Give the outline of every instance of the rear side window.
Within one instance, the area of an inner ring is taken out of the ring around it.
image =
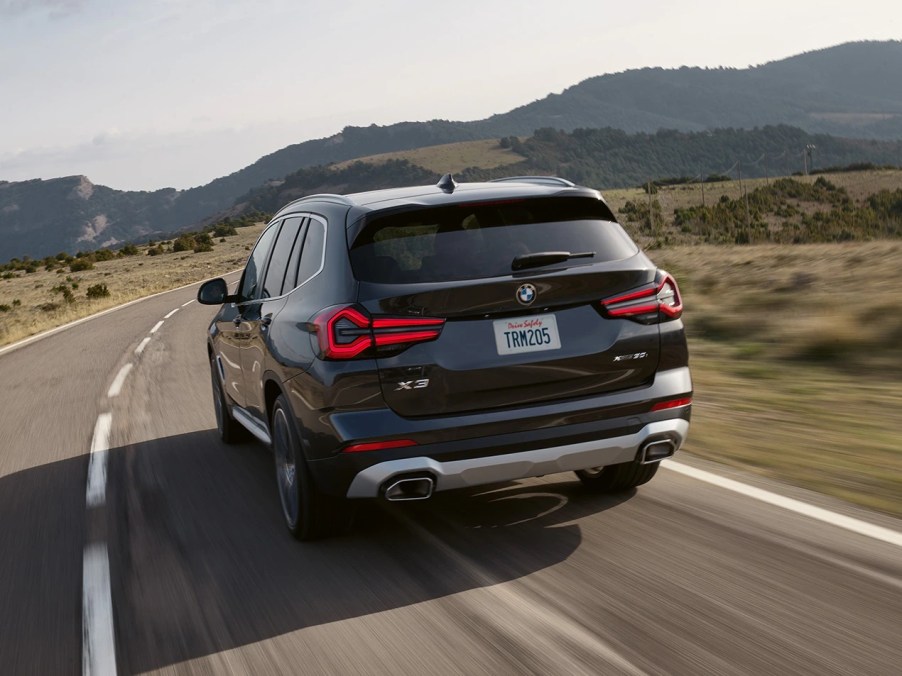
[[[324,256],[325,228],[324,224],[315,218],[311,218],[301,254],[297,276],[297,285],[301,285],[320,272],[323,266]]]
[[[302,219],[298,217],[285,219],[275,243],[264,281],[261,298],[267,298],[276,297],[281,295],[289,259],[298,236]]]
[[[358,280],[382,283],[407,283],[436,282],[510,275],[512,260],[519,255],[552,251],[595,252],[590,259],[575,259],[563,264],[569,266],[624,259],[633,255],[639,250],[619,225],[609,220],[609,212],[603,203],[590,198],[533,198],[410,210],[372,218],[361,230],[352,245],[350,255],[353,271]]]
[[[248,260],[244,273],[239,294],[239,301],[245,301],[258,298],[262,286],[263,268],[274,237],[278,231],[278,224],[274,224],[265,230],[258,240],[256,245]]]

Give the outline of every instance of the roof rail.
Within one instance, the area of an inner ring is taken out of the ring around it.
[[[555,186],[568,187],[575,187],[575,184],[565,179],[554,176],[517,176],[515,177],[508,177],[496,179],[489,182],[524,182]]]
[[[355,203],[349,198],[347,196],[338,194],[323,193],[321,194],[317,194],[305,196],[292,201],[282,207],[277,211],[282,212],[285,208],[310,200],[317,199],[333,201],[350,206],[354,206]]]

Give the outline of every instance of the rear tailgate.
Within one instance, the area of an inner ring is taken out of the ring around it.
[[[435,318],[446,320],[437,338],[381,353],[377,360],[384,400],[402,416],[431,416],[493,409],[593,395],[642,385],[654,377],[660,346],[658,327],[606,316],[600,300],[652,283],[656,270],[617,224],[599,217],[593,201],[582,197],[484,203],[415,210],[371,221],[351,245],[351,263],[360,282],[358,301],[372,317]],[[588,256],[513,272],[512,259],[545,251],[572,251]]]
[[[659,341],[658,327],[604,316],[598,299],[647,283],[654,275],[654,269],[643,268],[592,273],[571,271],[551,276],[493,280],[473,283],[459,283],[453,288],[423,289],[400,296],[382,295],[391,289],[362,283],[360,295],[370,295],[362,304],[374,315],[442,317],[447,320],[437,340],[413,345],[401,353],[377,359],[383,396],[388,405],[402,416],[429,416],[489,409],[584,396],[642,385],[652,377],[658,363]],[[536,308],[525,308],[515,299],[519,288],[530,283],[536,290]]]

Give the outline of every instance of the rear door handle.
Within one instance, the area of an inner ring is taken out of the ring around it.
[[[260,321],[263,326],[268,326],[271,324],[272,320],[272,314],[268,314],[264,316],[263,316]]]

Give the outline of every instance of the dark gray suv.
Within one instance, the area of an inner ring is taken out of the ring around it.
[[[573,470],[588,487],[603,491],[624,491],[651,480],[660,462],[680,448],[688,433],[692,391],[679,288],[672,277],[655,266],[626,234],[599,193],[554,177],[520,177],[485,183],[457,184],[448,174],[435,186],[399,188],[347,195],[315,195],[294,201],[279,211],[257,241],[234,296],[221,278],[204,283],[197,296],[201,303],[223,305],[209,328],[208,345],[218,432],[227,443],[246,430],[273,448],[279,493],[287,526],[301,540],[323,535],[344,521],[350,499],[425,500],[439,491]]]

